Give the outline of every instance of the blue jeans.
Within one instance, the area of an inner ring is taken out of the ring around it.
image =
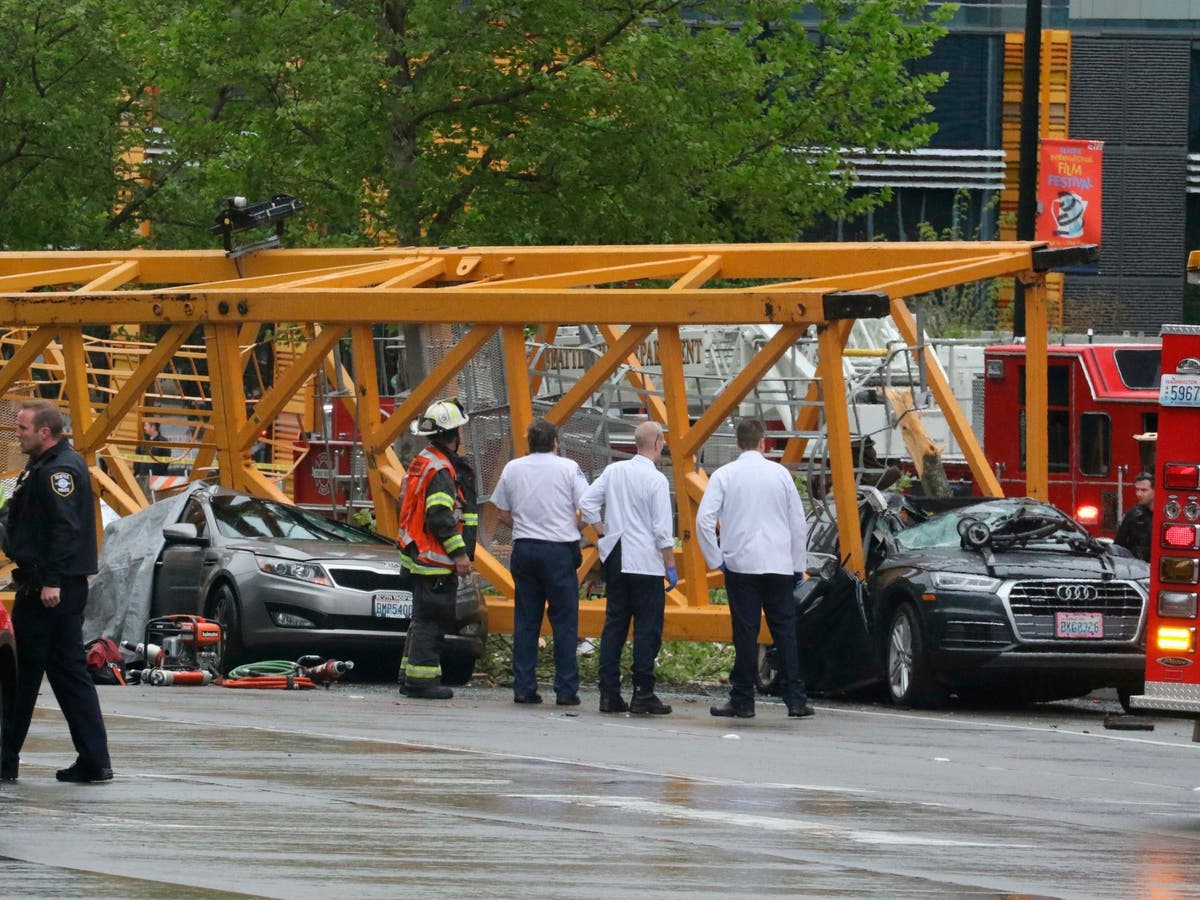
[[[778,574],[745,574],[727,570],[726,579],[736,660],[730,675],[730,703],[735,706],[754,706],[758,655],[757,642],[761,619],[764,614],[777,651],[783,700],[790,705],[803,705],[807,698],[804,684],[799,675],[799,670],[795,607],[793,597],[794,576]]]
[[[510,561],[510,568],[515,587],[513,646],[513,690],[516,697],[529,696],[537,691],[536,667],[538,650],[537,643],[543,617],[547,613],[553,632],[555,670],[554,689],[557,696],[563,698],[577,696],[579,681],[577,657],[579,588],[576,570],[579,547],[578,543],[563,543],[519,538],[514,543]]]
[[[664,620],[665,588],[663,576],[622,573],[621,568],[621,546],[619,540],[603,565],[607,594],[606,617],[602,632],[599,660],[599,688],[602,697],[614,697],[620,693],[620,657],[633,620],[633,654],[631,672],[634,692],[642,695],[653,694],[655,686],[654,666],[661,646]]]

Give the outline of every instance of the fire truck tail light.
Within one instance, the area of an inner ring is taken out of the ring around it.
[[[1159,651],[1184,652],[1194,652],[1195,644],[1195,629],[1191,627],[1165,626],[1159,626],[1157,634],[1157,646]]]
[[[1168,557],[1164,556],[1159,559],[1159,578],[1161,582],[1172,584],[1195,584],[1200,583],[1200,561],[1194,558],[1186,557]]]
[[[1168,463],[1163,466],[1163,476],[1164,486],[1169,489],[1195,490],[1200,488],[1200,465],[1196,464]]]
[[[1158,615],[1163,618],[1195,619],[1197,612],[1197,604],[1198,596],[1196,592],[1176,591],[1158,591]]]
[[[1075,517],[1077,521],[1083,524],[1097,524],[1099,520],[1099,509],[1094,505],[1083,505],[1077,508]]]
[[[1164,527],[1162,533],[1162,542],[1163,546],[1174,549],[1194,549],[1196,545],[1196,525],[1185,525],[1171,524]]]

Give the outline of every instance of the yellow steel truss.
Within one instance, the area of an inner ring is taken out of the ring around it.
[[[561,324],[592,324],[605,336],[609,349],[552,407],[547,418],[562,425],[607,378],[628,366],[639,343],[656,332],[662,375],[657,387],[640,370],[629,375],[645,393],[648,412],[664,423],[670,439],[678,510],[680,584],[669,597],[666,634],[669,638],[727,639],[725,608],[709,604],[709,587],[720,584],[720,574],[707,571],[694,531],[695,512],[707,481],[696,452],[809,326],[815,326],[839,537],[850,568],[862,572],[863,562],[841,358],[853,318],[891,313],[910,346],[922,343],[903,298],[966,282],[1008,274],[1028,284],[1028,421],[1045,422],[1045,273],[1036,243],[920,243],[545,247],[396,248],[266,251],[233,262],[219,251],[169,251],[0,253],[0,326],[9,328],[0,375],[0,395],[27,396],[38,380],[30,371],[54,358],[63,378],[59,398],[71,415],[75,445],[92,466],[96,495],[126,513],[146,503],[126,457],[111,447],[130,415],[147,415],[146,391],[176,360],[190,335],[202,328],[209,397],[196,417],[193,478],[213,469],[226,486],[287,500],[275,479],[251,463],[255,437],[318,372],[340,366],[330,351],[348,341],[357,416],[378,527],[385,535],[396,532],[396,505],[377,498],[398,497],[404,473],[391,444],[496,333],[503,343],[512,446],[521,453],[542,371],[526,354],[526,328],[548,342]],[[780,329],[693,422],[679,325],[776,324]],[[470,330],[387,417],[381,415],[373,324],[464,324]],[[262,323],[285,323],[303,333],[305,344],[262,395],[248,405],[244,387],[245,347]],[[985,494],[999,496],[999,485],[934,356],[926,349],[930,387]],[[119,323],[161,335],[106,375],[102,391],[89,371],[88,334]],[[494,630],[511,628],[512,579],[503,564],[481,547],[475,567],[503,596],[488,601]],[[1029,494],[1046,497],[1045,432],[1028,430]],[[580,633],[598,635],[603,619],[603,603],[584,603]],[[784,450],[784,461],[799,461],[805,441],[794,437]],[[812,404],[795,427],[812,431],[818,410]]]

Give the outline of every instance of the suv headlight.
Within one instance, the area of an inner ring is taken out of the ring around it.
[[[1002,581],[998,579],[984,576],[946,572],[933,572],[931,576],[932,585],[935,589],[953,592],[984,593],[997,593],[1002,585]]]
[[[331,585],[331,580],[324,568],[320,564],[281,559],[272,557],[255,555],[255,559],[260,571],[269,574],[325,586]]]

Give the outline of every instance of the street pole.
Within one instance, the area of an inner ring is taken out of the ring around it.
[[[1019,149],[1018,198],[1016,232],[1018,241],[1032,241],[1035,235],[1038,139],[1039,135],[1042,0],[1026,0]],[[1013,322],[1014,338],[1025,337],[1025,309],[1024,286],[1017,280],[1014,293]]]

